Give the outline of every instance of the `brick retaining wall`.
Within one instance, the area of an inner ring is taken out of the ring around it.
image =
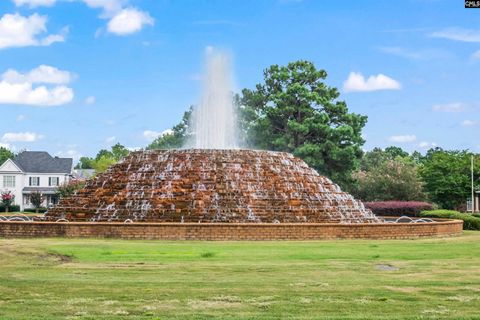
[[[0,222],[0,237],[16,238],[29,237],[78,237],[101,238],[142,239],[175,240],[310,240],[333,239],[407,239],[423,237],[433,237],[459,235],[462,231],[463,221],[459,220],[441,220],[431,223],[399,223],[391,224],[387,223],[375,224],[329,224],[307,223],[300,224],[288,223],[277,224],[263,223],[254,224],[244,223],[137,223],[125,224],[121,223],[55,222]]]

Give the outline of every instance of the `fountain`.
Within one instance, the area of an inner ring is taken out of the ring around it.
[[[231,93],[232,79],[227,55],[208,48],[203,96],[200,103],[193,113],[191,138],[186,149],[176,150],[154,150],[133,152],[121,161],[89,181],[72,196],[61,199],[58,205],[48,211],[43,222],[0,221],[0,236],[33,236],[116,237],[136,239],[248,240],[360,238],[406,238],[458,234],[462,229],[462,221],[419,220],[402,218],[392,221],[379,218],[326,177],[321,176],[303,161],[287,153],[256,150],[240,149],[237,142],[235,119]]]
[[[298,223],[302,222],[369,223],[381,222],[363,204],[344,192],[327,178],[321,176],[304,162],[287,153],[238,149],[236,130],[236,118],[234,110],[232,92],[232,81],[229,56],[207,47],[206,58],[206,69],[203,81],[203,93],[200,103],[193,111],[191,149],[167,151],[163,150],[134,152],[103,174],[88,182],[86,186],[72,197],[62,200],[59,205],[48,212],[47,217],[92,221],[127,221],[196,222],[289,222]]]

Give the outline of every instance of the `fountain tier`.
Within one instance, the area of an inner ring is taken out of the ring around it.
[[[122,161],[88,182],[85,187],[72,196],[61,200],[59,204],[47,213],[47,218],[53,220],[65,218],[71,221],[124,221],[128,219],[136,221],[177,222],[316,222],[353,223],[379,222],[377,218],[358,201],[348,194],[341,191],[339,187],[327,178],[320,175],[303,161],[287,153],[249,150],[219,150],[190,149],[186,150],[162,150],[133,152]]]

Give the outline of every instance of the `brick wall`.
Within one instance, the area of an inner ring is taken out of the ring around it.
[[[444,220],[431,223],[361,224],[317,224],[313,223],[297,224],[285,223],[281,224],[201,223],[134,223],[129,224],[117,223],[98,223],[76,222],[63,223],[51,222],[0,222],[0,237],[18,238],[25,237],[79,237],[102,238],[141,239],[176,240],[306,240],[329,239],[406,239],[422,237],[432,237],[458,235],[462,232],[463,222],[459,220]]]

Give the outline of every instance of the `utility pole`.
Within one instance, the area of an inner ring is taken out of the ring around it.
[[[472,215],[475,211],[475,207],[474,190],[474,157],[472,153],[471,158],[471,201]]]

